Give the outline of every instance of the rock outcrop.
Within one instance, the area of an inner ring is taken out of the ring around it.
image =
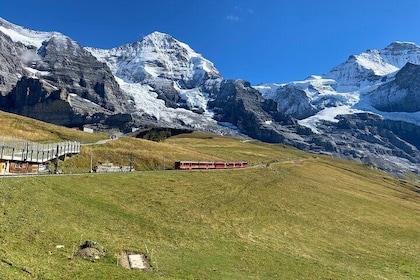
[[[224,80],[211,94],[212,100],[208,105],[215,114],[214,118],[219,122],[232,124],[240,131],[253,138],[272,143],[286,143],[296,145],[304,145],[303,138],[299,135],[299,131],[310,130],[300,126],[297,123],[292,117],[281,114],[276,109],[277,104],[272,101],[264,99],[260,93],[249,84],[251,83],[241,80]]]
[[[412,43],[395,42],[382,50],[369,50],[362,54],[350,56],[348,60],[321,76],[311,76],[303,81],[281,84],[253,86],[242,80],[224,80],[212,63],[186,45],[167,34],[156,32],[146,36],[139,41],[109,50],[85,48],[66,36],[55,32],[38,32],[17,26],[0,19],[0,109],[53,123],[72,127],[86,125],[100,129],[118,128],[124,131],[157,127],[176,129],[201,130],[228,135],[247,137],[273,143],[285,143],[308,151],[357,160],[393,172],[408,170],[420,173],[420,114],[420,47]]]
[[[2,51],[0,55],[0,87],[1,92],[0,101],[0,109],[6,111],[61,125],[78,126],[89,123],[104,122],[111,115],[133,112],[129,97],[120,88],[108,66],[98,60],[76,42],[61,34],[32,31],[0,20],[0,47]]]
[[[334,156],[355,160],[395,173],[408,171],[418,172],[418,164],[420,161],[419,143],[420,135],[420,130],[418,126],[406,122],[387,120],[377,115],[366,113],[360,113],[349,115],[342,115],[337,117],[338,123],[324,122],[320,125],[320,129],[325,133],[313,135],[308,141],[317,145],[324,154],[326,152]]]
[[[381,86],[371,94],[372,105],[378,110],[388,112],[420,112],[420,65],[416,65],[408,62],[395,76],[394,80]]]

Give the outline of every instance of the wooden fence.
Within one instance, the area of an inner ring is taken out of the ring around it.
[[[39,163],[45,163],[52,160],[59,158],[66,155],[70,155],[80,153],[80,142],[72,141],[63,142],[55,143],[45,143],[47,144],[26,141],[12,140],[6,140],[4,138],[2,142],[0,139],[0,159],[2,160]]]

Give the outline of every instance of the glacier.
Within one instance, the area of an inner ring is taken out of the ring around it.
[[[299,113],[302,107],[301,103],[293,102],[293,98],[299,96],[299,100],[304,100],[306,107],[311,108],[313,112],[308,117],[298,118],[300,124],[310,128],[315,133],[320,133],[316,126],[322,121],[335,122],[338,115],[368,112],[392,120],[398,120],[413,123],[420,126],[420,112],[386,112],[378,110],[371,104],[375,96],[374,92],[381,86],[394,80],[397,72],[408,63],[420,65],[420,47],[414,43],[395,41],[382,50],[368,50],[364,53],[350,56],[347,61],[334,68],[329,72],[320,76],[313,75],[302,81],[297,81],[285,84],[262,84],[253,86],[260,91],[265,98],[275,100],[279,105],[279,110],[291,115]],[[294,92],[290,97],[291,88]],[[378,99],[377,102],[385,102]]]
[[[274,143],[285,143],[307,151],[358,160],[392,172],[402,169],[420,172],[420,158],[418,138],[420,131],[420,47],[414,43],[395,41],[382,50],[369,50],[360,54],[352,55],[343,63],[323,75],[313,75],[301,81],[279,84],[262,84],[254,86],[243,80],[225,80],[213,64],[186,44],[165,33],[154,32],[135,42],[107,50],[81,46],[70,38],[58,32],[37,32],[0,20],[0,32],[3,52],[1,58],[5,65],[0,74],[5,82],[0,88],[5,94],[12,93],[20,98],[21,104],[7,103],[15,99],[6,96],[2,99],[3,109],[13,108],[20,111],[21,106],[29,106],[26,110],[30,116],[63,125],[65,119],[70,121],[64,125],[96,124],[99,129],[105,129],[111,125],[125,131],[153,126],[209,131],[214,133],[253,138]],[[34,87],[38,100],[44,100],[41,106],[49,106],[47,111],[36,110],[37,104],[26,104],[27,86]],[[61,107],[66,109],[67,118],[53,114]]]
[[[132,97],[138,114],[146,114],[169,124],[181,121],[195,129],[202,129],[205,125],[217,126],[217,122],[213,120],[213,113],[209,110],[207,105],[209,97],[205,90],[206,83],[216,83],[223,79],[219,72],[209,60],[205,59],[202,55],[197,53],[186,44],[179,41],[167,34],[159,32],[153,32],[136,42],[108,50],[98,49],[89,47],[85,48],[99,60],[107,64],[116,77],[120,87]],[[176,92],[180,100],[176,102],[178,106],[183,108],[172,108],[159,96],[158,92],[163,83],[167,86],[164,90]]]

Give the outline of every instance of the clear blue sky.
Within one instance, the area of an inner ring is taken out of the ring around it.
[[[78,41],[81,45],[102,48],[110,48],[133,42],[154,31],[164,32],[189,45],[195,50],[214,63],[224,77],[228,79],[242,78],[254,84],[262,82],[275,82],[280,83],[303,79],[312,74],[321,75],[347,59],[349,55],[363,52],[367,49],[382,49],[393,41],[410,41],[420,44],[420,0],[318,0],[146,0],[124,0],[112,1],[74,0],[70,1],[50,0],[0,0],[0,17],[18,25],[41,31],[58,31]]]

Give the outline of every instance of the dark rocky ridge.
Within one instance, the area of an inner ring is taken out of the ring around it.
[[[4,35],[0,37],[0,47],[1,51],[0,58],[0,87],[1,91],[0,102],[0,109],[51,123],[73,127],[78,127],[87,124],[110,123],[118,127],[126,127],[132,108],[129,97],[120,88],[108,66],[100,62],[87,51],[75,42],[62,35],[53,36],[50,40],[44,42],[40,49],[13,42],[8,36]],[[125,118],[117,117],[125,114]]]
[[[43,78],[47,80],[58,87],[64,89],[70,93],[74,93],[101,106],[106,109],[118,113],[127,110],[127,97],[121,90],[113,75],[108,67],[100,62],[87,51],[75,42],[68,38],[52,37],[49,41],[45,42],[42,47],[37,51],[42,60],[34,65],[34,68],[41,71],[47,71],[51,73]]]
[[[323,131],[323,135],[317,135],[308,141],[321,145],[323,152],[328,152],[335,156],[356,160],[366,163],[391,172],[404,172],[398,161],[403,161],[407,169],[414,172],[419,172],[420,153],[419,148],[420,130],[418,126],[409,123],[398,121],[386,120],[379,116],[367,113],[359,113],[361,114],[343,115],[338,117],[339,123],[324,122],[320,127]]]
[[[376,90],[372,98],[373,102],[372,103],[377,110],[388,112],[416,112],[420,111],[420,65],[416,65],[408,62],[395,76],[395,80],[380,87]]]
[[[242,132],[253,138],[272,143],[285,143],[310,152],[315,152],[358,161],[398,174],[407,170],[419,173],[420,154],[419,150],[420,142],[420,129],[417,125],[405,122],[388,120],[376,115],[365,113],[338,116],[338,123],[324,121],[318,128],[322,133],[315,134],[308,128],[299,125],[296,119],[290,116],[283,115],[276,110],[277,106],[276,102],[262,98],[261,94],[244,81],[237,80],[235,81],[223,81],[213,93],[214,100],[209,103],[215,113],[215,117],[218,121],[232,123]],[[405,168],[400,167],[405,164]]]
[[[18,81],[20,76],[24,75],[24,72],[20,58],[22,54],[27,48],[22,44],[16,43],[11,40],[8,36],[0,36],[0,92],[2,96],[7,95],[11,91]]]
[[[418,125],[402,121],[393,121],[371,114],[358,114],[338,116],[338,122],[323,121],[317,128],[319,133],[300,125],[297,120],[311,116],[325,107],[341,105],[341,100],[334,95],[319,95],[318,103],[312,103],[301,87],[283,87],[282,95],[274,100],[264,98],[259,91],[243,80],[224,80],[213,66],[169,36],[161,33],[156,33],[141,42],[115,49],[111,55],[117,62],[117,70],[146,87],[170,108],[183,108],[196,113],[193,120],[200,123],[204,108],[188,105],[179,92],[191,90],[208,96],[207,109],[214,113],[214,120],[202,128],[234,135],[242,134],[265,142],[289,144],[303,150],[356,160],[393,172],[408,170],[420,173],[420,129]],[[147,113],[135,112],[133,98],[121,89],[109,65],[100,61],[87,50],[69,38],[55,33],[38,48],[15,42],[0,32],[0,109],[57,124],[71,127],[89,125],[101,129],[118,128],[123,131],[129,131],[133,128],[167,127],[179,129],[192,129],[191,119],[185,120],[182,116],[169,122]],[[355,76],[347,72],[350,86],[359,85],[358,75],[368,81],[382,79],[384,83],[371,93],[372,104],[381,110],[412,112],[419,112],[419,65],[407,64],[395,76],[379,77],[368,71],[356,72]],[[155,57],[145,58],[142,52],[143,44],[151,53],[161,52],[171,58],[166,61],[161,61]],[[156,68],[150,73],[145,70],[145,65]],[[134,63],[138,57],[143,58],[141,66]],[[334,76],[340,76],[339,68],[335,68]],[[326,84],[323,86],[334,88],[338,84]],[[317,88],[309,87],[308,91],[315,92]],[[288,109],[293,106],[294,112],[289,114]],[[390,100],[385,106],[383,100]],[[346,63],[354,62],[355,57]]]
[[[252,87],[248,82],[241,80],[224,80],[218,87],[214,89],[212,93],[213,101],[209,102],[209,106],[215,113],[215,119],[220,122],[225,122],[233,124],[243,133],[253,138],[272,143],[284,143],[296,145],[305,145],[302,137],[298,134],[300,129],[303,131],[307,129],[299,126],[293,118],[280,114],[276,109],[276,103],[271,100],[265,100],[257,90]]]

